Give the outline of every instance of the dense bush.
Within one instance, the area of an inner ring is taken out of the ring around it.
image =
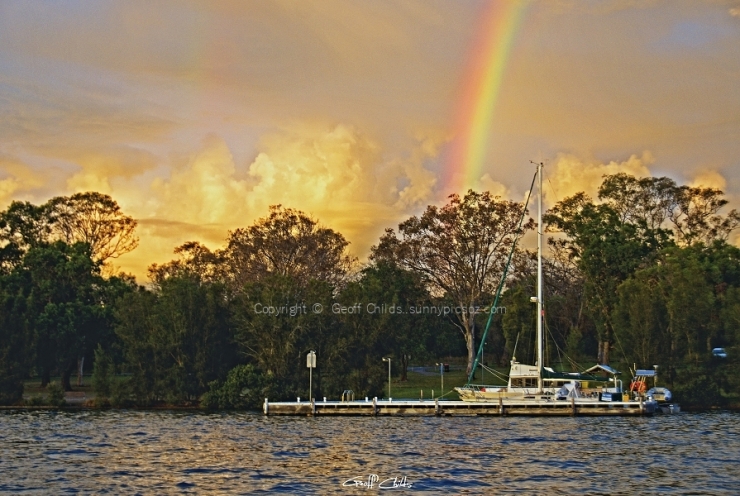
[[[209,409],[245,409],[256,410],[260,409],[264,399],[274,397],[274,381],[272,375],[259,373],[252,365],[240,365],[228,372],[225,382],[214,381],[209,384],[210,390],[202,396],[201,402],[202,406]]]

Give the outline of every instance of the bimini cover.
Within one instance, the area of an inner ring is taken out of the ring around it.
[[[587,374],[592,374],[601,371],[607,372],[608,374],[615,375],[619,375],[622,373],[607,365],[601,364],[596,364],[582,373]]]
[[[635,373],[636,376],[650,377],[654,377],[655,375],[655,370],[645,370],[637,369]]]

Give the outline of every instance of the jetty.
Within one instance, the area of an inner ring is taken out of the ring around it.
[[[471,401],[390,399],[384,400],[366,398],[358,401],[320,401],[270,402],[266,398],[262,407],[264,415],[291,416],[483,416],[641,416],[652,415],[656,411],[655,402],[640,399],[629,401],[580,401],[576,399],[563,400],[522,398],[518,400],[508,398],[497,401]]]

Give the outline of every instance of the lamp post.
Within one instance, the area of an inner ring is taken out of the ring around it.
[[[391,357],[381,359],[385,362],[388,362],[388,397],[390,401],[391,395]]]
[[[444,396],[444,363],[441,362],[436,364],[439,365],[441,382],[441,396]]]

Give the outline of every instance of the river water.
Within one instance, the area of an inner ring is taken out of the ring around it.
[[[389,490],[411,494],[649,494],[662,493],[695,494],[740,494],[740,413],[686,413],[648,418],[562,418],[436,417],[322,418],[267,417],[250,413],[213,414],[152,411],[85,411],[81,412],[0,412],[0,492],[32,494],[92,493],[125,494],[211,493],[228,494],[364,494]]]

